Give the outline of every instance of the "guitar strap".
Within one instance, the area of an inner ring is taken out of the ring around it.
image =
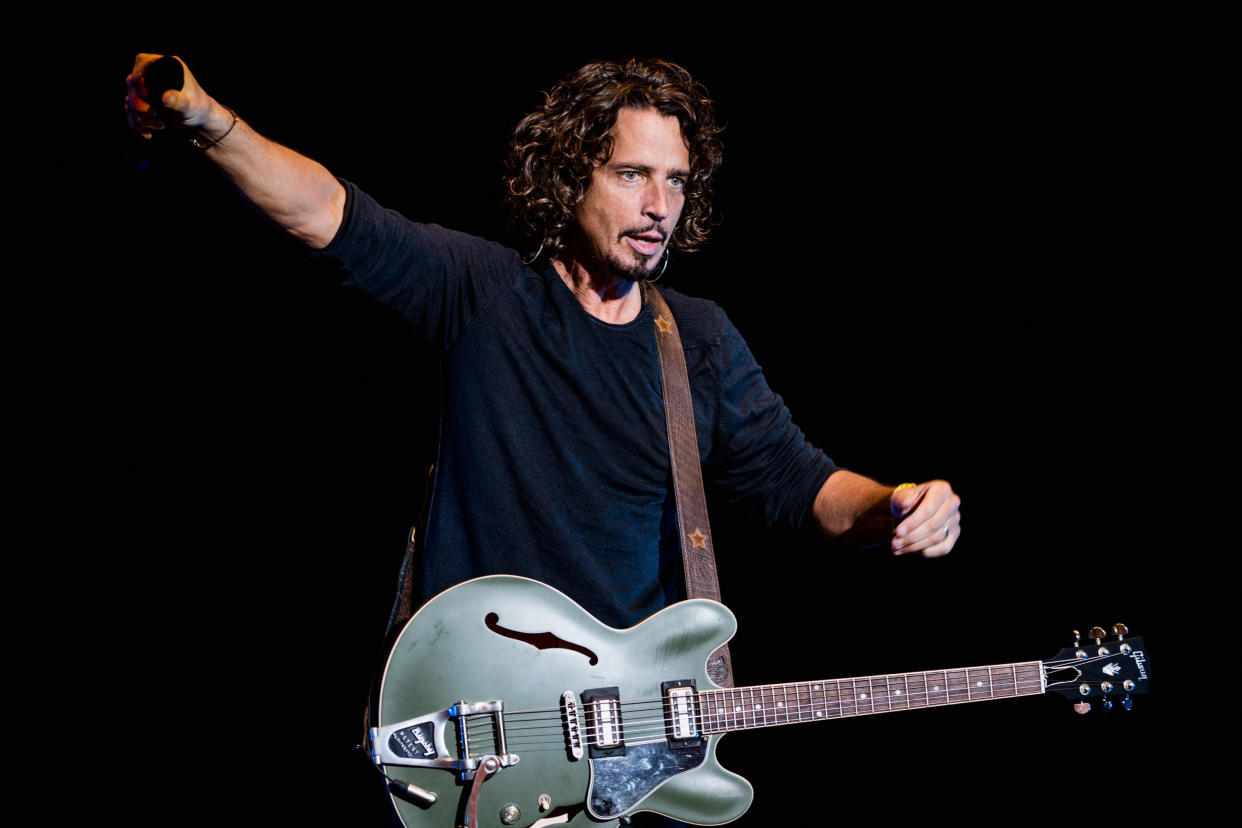
[[[657,289],[645,280],[641,283],[644,299],[653,311],[666,414],[666,421],[678,522],[680,544],[688,598],[706,598],[719,602],[721,597],[704,490],[687,368],[677,322]],[[707,674],[717,684],[724,687],[734,687],[730,655],[727,644],[723,644],[708,657]]]

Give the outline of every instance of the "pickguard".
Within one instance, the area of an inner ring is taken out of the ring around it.
[[[635,806],[664,781],[678,774],[695,768],[702,764],[706,756],[706,743],[691,747],[671,749],[666,742],[627,745],[626,755],[591,759],[592,779],[588,794],[588,811],[598,819],[616,818]]]

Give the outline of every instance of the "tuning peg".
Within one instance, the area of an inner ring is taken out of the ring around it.
[[[1077,630],[1073,630],[1074,642],[1074,646],[1076,647],[1080,646],[1081,640],[1081,633]]]
[[[1101,704],[1102,709],[1106,712],[1111,710],[1113,705],[1112,701],[1107,696],[1102,699]]]
[[[1102,639],[1106,637],[1106,633],[1100,626],[1093,626],[1089,633],[1089,637],[1096,643],[1097,647]]]
[[[1084,701],[1074,703],[1073,708],[1077,714],[1085,714],[1089,712],[1091,708],[1091,703]]]
[[[1121,703],[1123,708],[1128,711],[1132,709],[1133,702],[1128,693],[1123,699]]]
[[[1113,625],[1112,630],[1119,641],[1123,640],[1125,635],[1129,633],[1127,626],[1120,622],[1118,622]]]

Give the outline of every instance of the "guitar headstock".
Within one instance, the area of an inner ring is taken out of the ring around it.
[[[1146,694],[1151,670],[1142,639],[1128,637],[1128,630],[1124,624],[1118,623],[1112,627],[1112,637],[1097,625],[1088,634],[1089,641],[1084,642],[1079,632],[1074,630],[1074,645],[1062,650],[1053,659],[1042,662],[1047,692],[1055,692],[1075,700],[1074,710],[1084,714],[1095,706],[1108,711],[1117,699],[1123,709],[1130,710],[1132,695]]]

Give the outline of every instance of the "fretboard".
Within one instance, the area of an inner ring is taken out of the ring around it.
[[[702,732],[713,733],[777,725],[1040,694],[1044,691],[1041,661],[1000,665],[771,685],[704,691],[699,694]]]

